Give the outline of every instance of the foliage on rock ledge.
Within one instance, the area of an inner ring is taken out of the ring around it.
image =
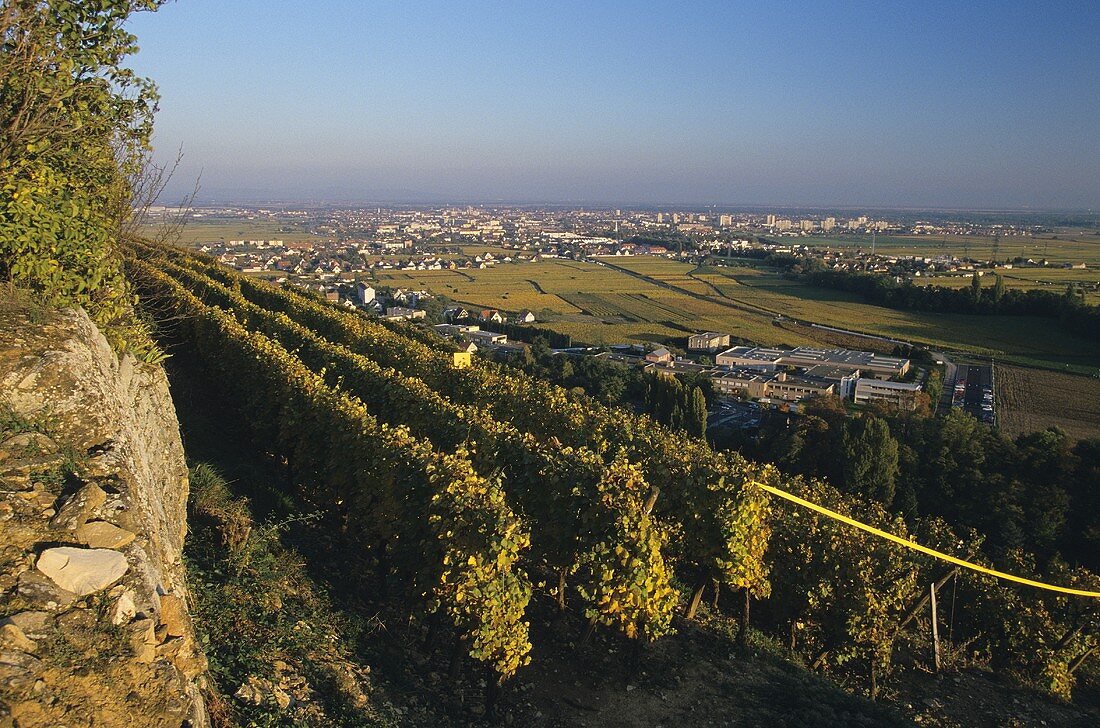
[[[0,6],[0,173],[0,277],[33,291],[48,305],[79,305],[85,308],[118,350],[129,350],[147,361],[159,358],[145,325],[133,316],[135,299],[122,272],[119,242],[133,208],[135,183],[147,165],[157,94],[153,84],[122,65],[125,59],[137,50],[136,38],[123,27],[133,12],[156,9],[164,0],[5,0]]]

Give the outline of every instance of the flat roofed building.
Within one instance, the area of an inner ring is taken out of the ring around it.
[[[396,306],[386,308],[385,318],[391,320],[406,320],[423,319],[426,315],[426,311],[411,308]]]
[[[884,401],[906,411],[915,409],[917,402],[917,396],[921,391],[921,385],[917,383],[894,382],[865,378],[861,378],[856,381],[854,401],[863,404],[873,401]]]
[[[474,331],[466,332],[466,336],[475,343],[482,345],[497,345],[507,343],[507,335],[490,331]]]
[[[834,394],[836,390],[835,384],[829,380],[790,375],[784,372],[757,372],[742,370],[715,374],[712,381],[715,388],[720,394],[737,396],[740,392],[752,399],[772,398],[791,402],[795,402],[816,396]]]
[[[459,334],[464,334],[476,331],[479,331],[479,327],[475,325],[447,324],[439,324],[432,327],[441,335],[444,336],[455,336]]]
[[[749,366],[770,370],[788,366],[808,368],[823,364],[852,372],[860,371],[863,375],[881,379],[903,376],[909,370],[909,359],[885,356],[872,352],[842,349],[820,349],[809,347],[790,349],[739,346],[726,350],[717,356],[716,363],[721,366]]]
[[[820,364],[808,368],[804,371],[805,376],[833,382],[836,388],[836,395],[847,399],[853,397],[856,382],[861,376],[860,370],[853,371],[844,367],[838,367],[826,364]]]
[[[750,367],[767,371],[775,370],[777,363],[788,350],[773,348],[759,347],[737,346],[720,353],[716,358],[716,364],[720,366],[733,367]]]
[[[767,384],[767,397],[795,402],[817,396],[835,394],[835,385],[830,381],[798,376],[792,376],[780,371]]]

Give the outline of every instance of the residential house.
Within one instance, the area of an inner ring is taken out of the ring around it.
[[[356,289],[356,297],[359,303],[363,305],[369,304],[375,301],[376,297],[376,290],[371,286],[363,282],[358,282]]]
[[[658,364],[666,364],[673,361],[673,357],[671,353],[667,348],[662,347],[649,352],[645,356],[645,360],[648,362]]]
[[[731,338],[729,334],[723,334],[712,332],[706,332],[689,336],[688,343],[688,349],[698,351],[716,351],[729,346]]]

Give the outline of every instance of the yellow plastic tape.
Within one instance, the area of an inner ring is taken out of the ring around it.
[[[767,492],[851,526],[855,527],[908,548],[974,571],[991,575],[998,578],[1037,588],[1073,595],[1100,599],[1100,592],[1077,589],[1049,584],[991,569],[935,550],[858,521],[792,494],[762,483],[753,483]]]

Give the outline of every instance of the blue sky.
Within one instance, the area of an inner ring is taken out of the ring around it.
[[[763,204],[1074,208],[1100,207],[1100,2],[692,2],[357,2],[342,0],[179,0],[131,22],[142,49],[131,65],[158,83],[162,96],[155,143],[164,157],[182,146],[186,156],[169,196],[191,187],[200,169],[202,198],[358,201],[424,200],[607,203]]]

